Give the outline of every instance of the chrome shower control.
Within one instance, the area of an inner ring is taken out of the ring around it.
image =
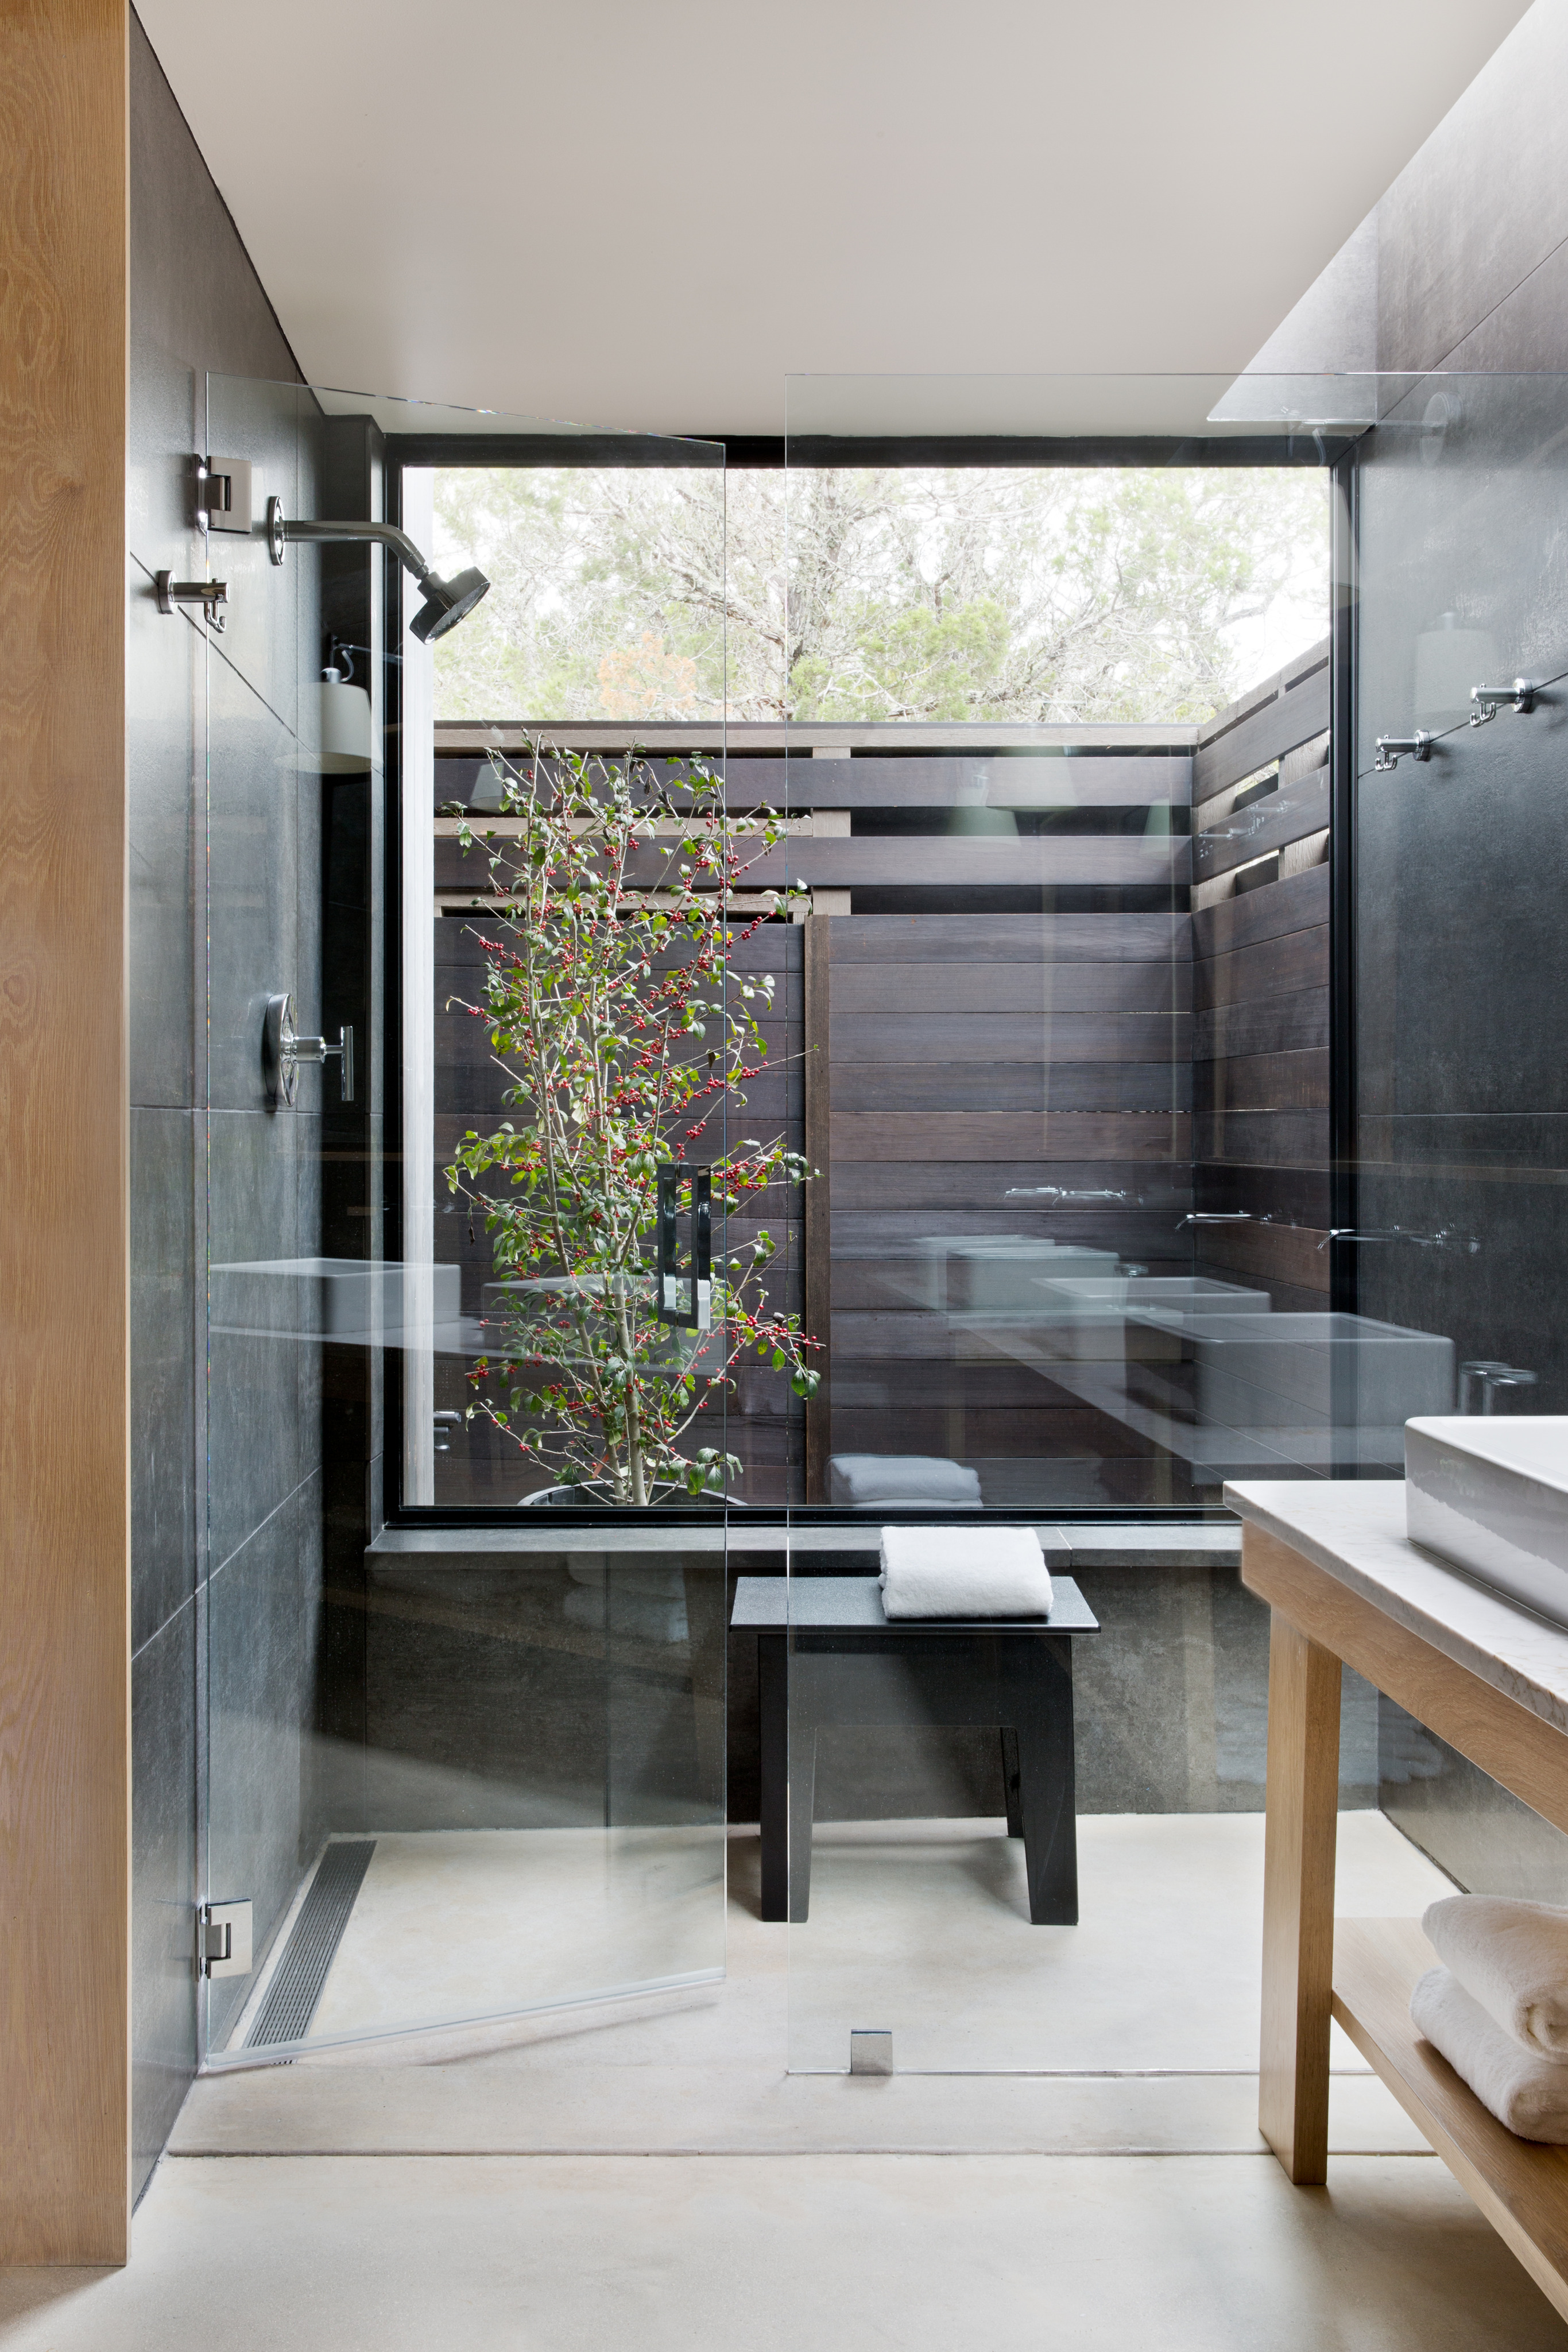
[[[290,992],[269,996],[264,1018],[262,1046],[262,1067],[265,1089],[273,1104],[293,1108],[297,1098],[299,1069],[303,1065],[324,1065],[329,1058],[339,1058],[340,1100],[346,1104],[354,1100],[354,1056],[352,1026],[342,1024],[336,1043],[320,1036],[304,1036],[296,1032],[294,1001]]]

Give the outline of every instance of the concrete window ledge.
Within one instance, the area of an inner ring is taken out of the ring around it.
[[[372,1559],[593,1555],[714,1554],[779,1559],[877,1554],[881,1533],[876,1522],[801,1526],[724,1524],[682,1526],[661,1521],[655,1513],[635,1526],[620,1521],[599,1527],[549,1525],[550,1514],[540,1513],[538,1526],[385,1528],[370,1545],[367,1556]],[[1182,1568],[1224,1567],[1239,1563],[1241,1538],[1239,1522],[1215,1524],[1039,1524],[1038,1529],[1049,1565],[1064,1570],[1099,1567]]]

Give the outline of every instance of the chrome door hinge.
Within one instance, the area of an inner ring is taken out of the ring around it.
[[[249,1975],[252,1968],[253,1906],[248,1900],[204,1905],[198,1907],[198,1952],[201,1974],[210,1978]]]
[[[252,527],[253,480],[251,461],[208,457],[196,462],[196,517],[199,528],[249,537]]]

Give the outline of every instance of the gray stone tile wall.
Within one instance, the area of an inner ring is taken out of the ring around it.
[[[195,1471],[206,1450],[206,1393],[196,1308],[204,1292],[207,1201],[204,905],[199,902],[207,854],[204,631],[188,617],[160,614],[152,590],[156,571],[198,577],[206,552],[192,521],[192,457],[204,446],[207,372],[287,381],[299,371],[138,22],[131,18],[131,324],[127,730],[131,982],[133,1843],[133,2190],[144,2187],[196,2063],[198,1988],[194,1969],[200,1588],[206,1566],[206,1500]],[[292,1558],[256,1601],[256,1624],[227,1686],[225,1736],[256,1735],[287,1794],[274,1844],[293,1862],[301,1834],[299,1739],[306,1696],[273,1673],[283,1607],[298,1614],[319,1553],[305,1499],[314,1492],[314,1389],[299,1362],[276,1360],[220,1379],[219,1465],[235,1476],[219,1517],[220,1559],[240,1552],[255,1515],[294,1502]],[[244,845],[244,893],[299,884],[299,763],[291,729],[298,716],[298,667],[290,650],[315,579],[308,565],[263,583],[239,540],[226,546],[236,625],[210,665],[218,687],[218,807],[265,808],[268,822]],[[265,1121],[252,1088],[250,1158],[286,1196],[275,1223],[278,1253],[296,1254],[310,1229],[297,1141]],[[236,996],[273,980],[254,929],[243,939],[216,936],[225,1023]],[[273,452],[288,456],[298,394],[272,395]],[[253,1774],[247,1793],[262,1822],[271,1822],[277,1790],[262,1794]],[[217,1139],[222,1168],[244,1164],[246,1151],[226,1133]],[[294,954],[313,952],[309,929],[289,942]]]
[[[1492,641],[1498,680],[1568,671],[1568,384],[1555,371],[1568,369],[1568,185],[1563,174],[1560,91],[1568,64],[1568,0],[1537,0],[1375,210],[1376,272],[1357,281],[1375,299],[1376,364],[1411,373],[1408,394],[1369,442],[1361,493],[1362,618],[1357,794],[1359,1225],[1453,1234],[1444,1250],[1366,1245],[1359,1255],[1361,1310],[1453,1338],[1457,1360],[1498,1359],[1536,1373],[1520,1410],[1568,1413],[1568,1337],[1558,1304],[1568,1276],[1568,1074],[1560,1042],[1568,995],[1568,835],[1559,819],[1568,699],[1561,688],[1528,718],[1509,713],[1388,776],[1371,773],[1373,737],[1421,721],[1414,696],[1416,641],[1447,611]],[[1568,1898],[1568,1841],[1385,1700],[1380,1787],[1383,1808],[1463,1886]],[[1442,433],[1430,429],[1438,397],[1449,413]]]

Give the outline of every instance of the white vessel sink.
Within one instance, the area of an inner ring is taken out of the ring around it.
[[[1481,1580],[1561,1623],[1568,1625],[1568,1417],[1511,1416],[1504,1418],[1425,1417],[1408,1420],[1406,1430],[1406,1510],[1408,1537]]]

